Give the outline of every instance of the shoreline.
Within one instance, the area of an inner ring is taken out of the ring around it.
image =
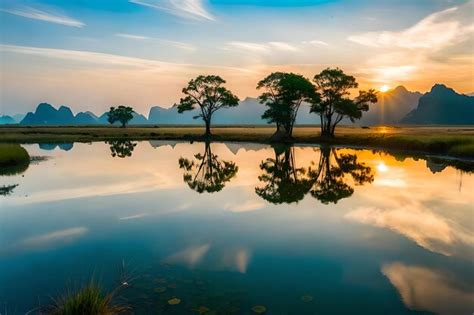
[[[427,154],[439,156],[474,160],[474,126],[445,126],[441,127],[427,126],[420,127],[408,126],[393,127],[383,126],[366,128],[341,126],[333,139],[321,138],[319,126],[296,126],[294,132],[294,144],[335,145],[358,148],[400,151],[416,154]],[[205,128],[198,126],[130,126],[126,128],[121,128],[109,126],[1,126],[0,131],[0,143],[39,143],[92,142],[114,140],[129,140],[133,141],[146,140],[162,140],[203,141],[202,135]],[[212,141],[221,142],[250,142],[266,144],[273,144],[268,140],[275,130],[274,126],[217,126],[212,128],[213,136]]]

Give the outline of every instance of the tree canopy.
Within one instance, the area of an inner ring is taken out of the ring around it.
[[[299,108],[304,103],[313,103],[318,101],[319,97],[312,83],[302,75],[292,73],[274,72],[258,83],[257,88],[265,90],[259,97],[260,103],[266,105],[268,108],[261,117],[269,123],[275,123],[277,128],[277,132],[284,132],[287,136],[291,137]]]
[[[117,157],[122,158],[131,157],[134,150],[137,144],[131,141],[127,140],[110,140],[112,141],[108,141],[105,143],[109,144],[112,157]]]
[[[125,127],[128,123],[133,117],[133,112],[134,112],[132,107],[124,106],[121,105],[116,108],[114,107],[110,107],[110,109],[108,113],[108,121],[111,125],[118,121],[120,122],[122,127]]]
[[[223,86],[227,82],[219,76],[213,75],[205,76],[201,75],[187,83],[189,84],[181,91],[186,96],[181,99],[178,105],[178,112],[181,113],[199,108],[200,112],[195,118],[202,118],[205,123],[207,137],[211,134],[210,126],[211,126],[212,115],[218,110],[222,108],[233,107],[238,106],[240,100],[232,92]]]
[[[341,122],[343,118],[348,118],[353,122],[357,119],[361,119],[363,111],[368,111],[369,107],[369,103],[377,103],[377,96],[375,90],[359,91],[359,95],[353,99],[350,98],[350,89],[358,88],[358,84],[353,76],[347,75],[339,68],[333,69],[327,68],[313,78],[316,86],[316,91],[321,97],[311,104],[311,111],[320,115],[321,125],[321,135],[333,137],[337,124]]]

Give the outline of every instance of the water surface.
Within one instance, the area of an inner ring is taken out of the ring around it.
[[[102,282],[106,288],[113,288],[125,273],[133,279],[128,297],[139,313],[203,313],[206,309],[219,314],[250,314],[252,306],[263,305],[269,314],[471,314],[474,310],[473,230],[474,226],[474,176],[433,158],[417,159],[367,150],[309,147],[278,148],[257,144],[218,143],[134,142],[115,141],[109,143],[24,145],[30,155],[50,157],[33,163],[21,174],[0,177],[0,186],[12,187],[0,200],[0,309],[8,310],[8,314],[20,313],[48,303],[49,299],[94,277]],[[167,300],[173,297],[181,298],[181,304],[169,307]]]

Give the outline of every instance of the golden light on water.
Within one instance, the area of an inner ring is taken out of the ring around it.
[[[377,166],[377,170],[380,172],[387,172],[389,170],[387,165],[382,161],[380,162],[379,162]]]

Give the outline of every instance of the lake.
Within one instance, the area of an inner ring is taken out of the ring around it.
[[[31,156],[36,157],[24,173],[0,177],[0,186],[11,187],[0,199],[0,313],[20,314],[51,302],[51,297],[57,297],[94,279],[109,291],[126,281],[123,295],[139,314],[251,314],[265,307],[267,314],[470,314],[474,311],[474,177],[466,167],[450,166],[443,160],[364,150],[310,146],[280,147],[248,143],[188,143],[157,141],[130,142],[117,141],[110,143],[39,144],[24,145]],[[168,303],[172,297],[181,300],[176,306]]]

